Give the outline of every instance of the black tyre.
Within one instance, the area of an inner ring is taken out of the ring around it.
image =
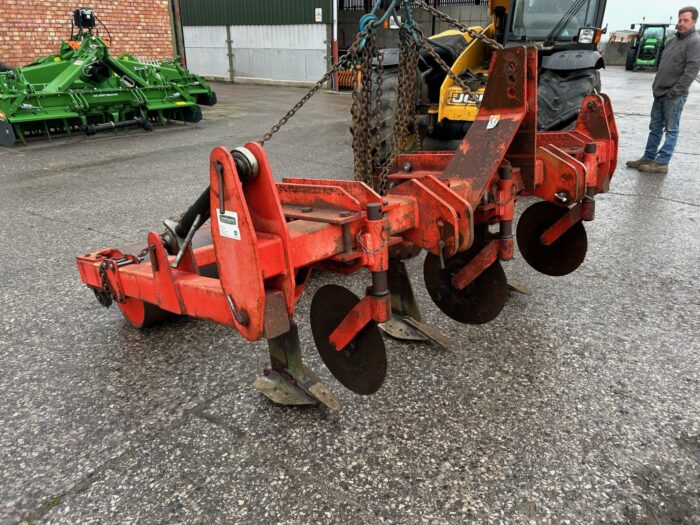
[[[636,61],[636,50],[635,48],[631,48],[628,52],[626,59],[625,65],[625,69],[629,71],[630,71],[634,70],[634,66]]]
[[[381,118],[378,131],[381,138],[380,147],[380,159],[382,163],[387,160],[391,151],[393,140],[393,129],[396,115],[398,111],[398,68],[384,69],[382,76],[381,111]],[[373,71],[372,78],[372,99],[373,105],[377,97],[377,74]]]
[[[601,89],[600,73],[594,68],[574,71],[558,71],[548,70],[542,73],[539,80],[538,93],[538,129],[543,130],[561,130],[573,127],[578,116],[581,104],[585,97]]]

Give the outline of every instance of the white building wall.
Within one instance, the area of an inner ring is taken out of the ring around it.
[[[449,16],[468,26],[481,26],[485,27],[491,22],[487,2],[480,5],[441,5],[438,9]],[[339,45],[342,50],[347,49],[353,42],[359,30],[359,20],[365,13],[358,10],[340,10],[339,15]],[[380,29],[377,33],[377,47],[398,47],[398,30],[385,31]],[[413,9],[413,16],[417,23],[422,26],[425,35],[430,36],[432,32],[432,15],[420,9]],[[449,29],[454,28],[440,20],[436,20],[436,34]]]
[[[322,77],[327,68],[327,27],[323,24],[310,25],[231,26],[233,44],[235,76],[241,79],[262,79],[292,81],[315,82]]]
[[[183,31],[188,68],[194,73],[210,77],[230,78],[226,38],[226,26],[184,26]]]
[[[293,82],[313,83],[322,77],[327,68],[327,56],[328,50],[327,27],[324,23],[304,25],[276,25],[230,26],[234,72],[234,80],[239,82],[264,81]],[[205,27],[186,27],[184,33],[188,68],[195,73],[213,77],[230,78],[225,26]]]
[[[234,80],[240,82],[272,82],[313,84],[325,73],[329,65],[328,60],[329,46],[328,37],[329,27],[325,24],[305,24],[301,25],[275,25],[231,26]],[[209,77],[230,79],[226,26],[185,26],[184,30],[187,64],[191,71]],[[487,24],[489,19],[488,6],[450,5],[441,8],[444,12],[468,25]],[[341,51],[351,44],[358,30],[358,22],[363,13],[357,11],[339,11],[339,42]],[[377,43],[379,47],[395,47],[398,31],[387,31],[379,30]],[[430,34],[431,16],[419,10],[415,10],[414,15],[426,32]],[[436,25],[436,33],[450,28],[439,21]]]

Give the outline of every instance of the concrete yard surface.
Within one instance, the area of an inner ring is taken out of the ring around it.
[[[364,271],[350,277],[315,274],[295,313],[306,361],[345,404],[341,413],[276,406],[250,387],[269,359],[265,342],[248,343],[233,330],[199,320],[181,318],[141,332],[128,326],[116,308],[104,309],[81,283],[74,260],[81,253],[145,240],[148,231],[162,231],[162,219],[182,213],[209,183],[208,154],[215,145],[236,146],[261,137],[306,91],[300,88],[217,84],[219,105],[205,109],[205,120],[196,125],[172,125],[149,134],[138,131],[37,142],[0,152],[0,523],[113,524],[141,523],[342,524],[700,524],[700,293],[700,88],[694,85],[684,111],[680,140],[668,176],[643,174],[623,165],[642,154],[648,128],[652,75],[613,68],[603,71],[603,89],[611,96],[620,132],[620,162],[609,193],[597,197],[596,220],[586,225],[590,250],[584,265],[568,277],[554,278],[536,273],[519,255],[504,265],[508,278],[532,289],[532,295],[513,295],[498,319],[483,326],[459,326],[432,304],[422,280],[423,255],[407,263],[424,319],[455,341],[452,350],[385,338],[389,363],[387,379],[379,393],[362,398],[343,388],[323,365],[315,349],[308,319],[311,297],[322,284],[338,283],[361,295],[370,279]],[[319,93],[265,147],[276,177],[352,178],[350,96]]]

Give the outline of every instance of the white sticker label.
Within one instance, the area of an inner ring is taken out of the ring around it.
[[[322,8],[315,8],[315,22],[319,23],[322,22]]]
[[[500,115],[491,115],[488,122],[487,127],[487,131],[496,127],[500,120]]]
[[[219,233],[221,236],[231,238],[235,240],[241,240],[240,231],[238,221],[238,213],[231,211],[226,211],[222,214],[217,208],[217,213],[219,224]]]

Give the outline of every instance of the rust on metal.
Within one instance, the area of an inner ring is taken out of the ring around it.
[[[596,194],[607,191],[617,163],[618,134],[609,98],[603,94],[585,97],[575,130],[538,133],[536,128],[537,94],[537,53],[522,46],[494,51],[483,101],[477,118],[455,152],[420,152],[400,154],[390,172],[386,195],[382,196],[363,182],[289,177],[276,184],[264,148],[258,143],[245,144],[244,152],[258,163],[256,173],[240,172],[228,147],[215,147],[210,156],[209,199],[211,223],[203,225],[186,248],[177,269],[172,268],[175,256],[159,234],[150,232],[137,257],[113,248],[80,255],[77,260],[80,277],[106,307],[114,301],[129,322],[140,329],[171,315],[189,315],[237,329],[246,340],[268,339],[272,366],[255,386],[273,401],[292,404],[322,403],[335,410],[341,405],[332,393],[301,362],[298,335],[292,316],[314,268],[346,275],[366,268],[373,282],[362,300],[341,286],[325,285],[321,299],[312,302],[312,327],[319,354],[339,380],[358,394],[377,391],[386,373],[386,354],[377,324],[392,319],[392,300],[404,323],[442,344],[447,342],[424,325],[412,303],[397,291],[389,257],[407,259],[426,249],[426,286],[436,304],[454,320],[476,324],[492,320],[502,310],[508,290],[500,261],[513,258],[515,224],[521,254],[535,269],[550,275],[565,275],[582,263],[587,244],[583,222],[593,220]],[[524,195],[541,199],[514,222],[515,202]],[[338,305],[334,312],[325,303]]]

